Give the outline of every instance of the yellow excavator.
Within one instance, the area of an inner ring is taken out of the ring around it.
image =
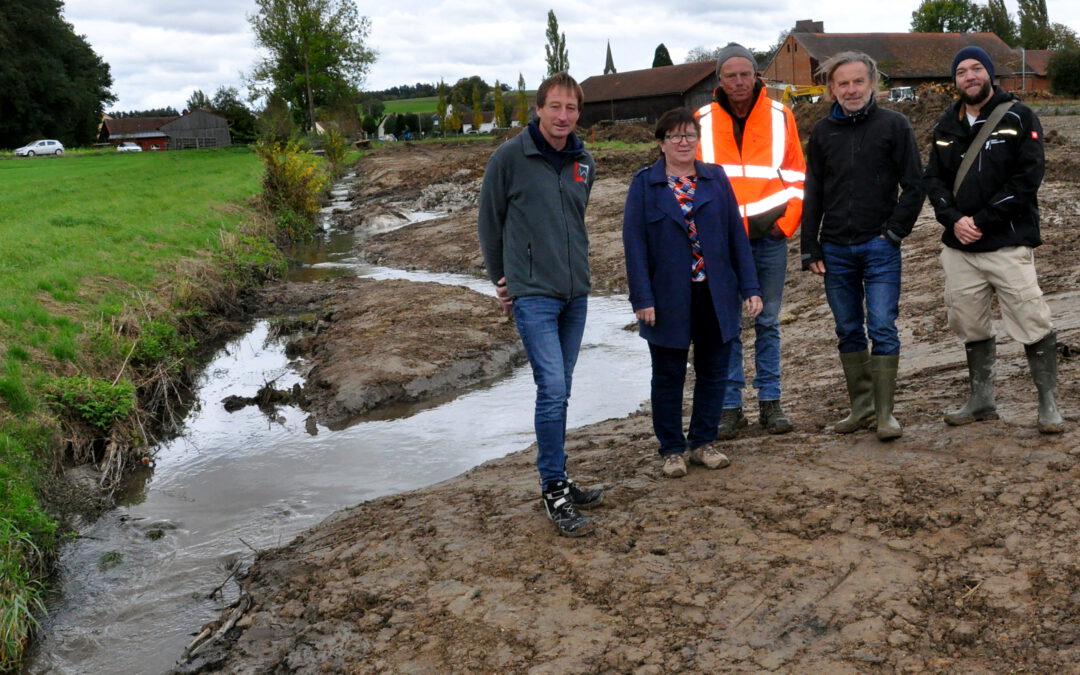
[[[826,85],[815,85],[799,86],[783,83],[769,83],[768,88],[768,95],[775,100],[777,100],[790,107],[803,102],[817,103],[826,92]]]

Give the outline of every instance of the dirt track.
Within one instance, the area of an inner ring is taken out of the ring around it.
[[[897,416],[906,428],[904,438],[883,445],[869,432],[837,437],[826,428],[843,415],[846,399],[821,280],[797,268],[798,245],[792,241],[784,309],[784,399],[797,430],[777,438],[752,428],[725,447],[734,464],[721,472],[694,471],[679,481],[662,479],[648,416],[641,413],[570,432],[571,473],[582,483],[605,482],[609,497],[595,515],[599,532],[582,540],[559,539],[541,513],[530,447],[434,487],[365,503],[334,515],[284,548],[261,553],[242,585],[252,605],[222,615],[238,622],[186,668],[231,672],[636,673],[755,671],[814,672],[1080,672],[1080,458],[1078,360],[1080,320],[1076,182],[1051,182],[1041,190],[1046,244],[1037,251],[1037,262],[1061,341],[1059,401],[1070,427],[1062,437],[1041,437],[1034,428],[1035,393],[1020,346],[1002,336],[998,372],[999,421],[948,429],[940,413],[962,401],[967,381],[962,349],[945,325],[937,225],[927,209],[905,245]],[[388,202],[415,200],[421,180],[474,190],[492,145],[400,146],[369,156],[360,168],[369,218]],[[363,244],[364,255],[390,264],[438,270],[479,271],[474,207],[462,206],[447,219],[374,237]],[[595,284],[600,292],[625,289],[619,228],[629,172],[646,162],[650,153],[598,152],[598,177],[589,214]],[[1074,144],[1054,143],[1050,163],[1075,164]]]

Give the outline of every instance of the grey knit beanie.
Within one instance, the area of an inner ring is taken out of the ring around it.
[[[719,79],[722,65],[729,59],[733,57],[743,57],[750,61],[756,73],[757,67],[757,62],[753,54],[746,48],[736,43],[731,42],[718,52],[718,56],[716,68],[717,79]]]

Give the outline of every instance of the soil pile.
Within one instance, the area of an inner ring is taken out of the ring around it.
[[[242,603],[227,610],[183,671],[292,672],[708,673],[726,671],[829,672],[1074,671],[1080,660],[1080,543],[1080,364],[1073,356],[1080,345],[1079,256],[1074,182],[1049,182],[1041,190],[1046,241],[1036,258],[1061,341],[1059,401],[1069,426],[1064,436],[1043,437],[1034,428],[1036,398],[1021,346],[1001,337],[997,377],[1000,420],[949,429],[940,414],[963,400],[968,382],[963,350],[945,325],[937,225],[927,208],[904,246],[904,283],[900,322],[903,346],[896,412],[905,437],[883,445],[869,432],[838,436],[828,430],[848,405],[821,280],[798,269],[798,242],[791,242],[784,310],[784,401],[797,430],[772,437],[753,426],[724,447],[734,463],[721,471],[694,470],[680,481],[662,478],[649,416],[643,412],[570,432],[570,472],[583,484],[606,483],[608,499],[593,513],[599,532],[582,540],[559,539],[542,512],[535,479],[534,448],[525,448],[431,488],[380,499],[339,512],[280,550],[261,552],[244,580]],[[446,218],[370,238],[360,246],[382,260],[448,270],[476,269],[475,211],[467,208]],[[596,289],[625,290],[621,259],[621,213],[631,169],[611,169],[639,162],[603,156],[588,215]],[[471,160],[451,151],[445,161],[422,150],[373,154],[360,165],[367,210],[416,198],[426,182],[405,169],[421,164],[434,176],[484,164],[484,147]],[[493,298],[482,298],[489,308],[468,319],[488,331],[498,314]],[[326,346],[312,349],[318,367],[341,356]],[[1049,164],[1071,160],[1069,146],[1054,146]]]

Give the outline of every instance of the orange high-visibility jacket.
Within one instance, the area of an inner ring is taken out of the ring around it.
[[[744,126],[741,152],[736,144],[731,115],[716,101],[697,110],[695,114],[701,122],[701,137],[697,155],[699,160],[722,165],[732,185],[748,232],[752,235],[751,220],[755,230],[766,231],[774,221],[788,237],[795,233],[801,222],[806,165],[794,117],[790,109],[766,96],[766,88],[762,87]]]

